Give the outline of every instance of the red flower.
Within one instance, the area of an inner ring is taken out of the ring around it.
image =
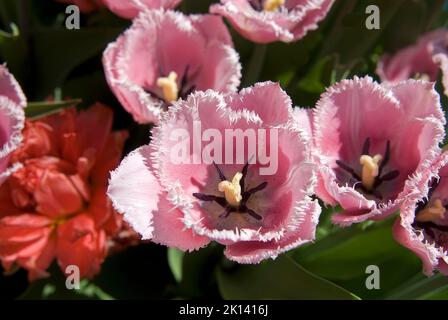
[[[13,173],[0,188],[0,258],[5,269],[9,269],[15,264],[27,269],[31,280],[47,275],[46,270],[55,257],[63,271],[69,265],[79,266],[81,277],[91,277],[97,273],[108,251],[108,240],[112,240],[123,228],[122,220],[114,211],[106,196],[108,173],[118,164],[127,135],[125,131],[111,132],[113,114],[107,107],[97,104],[86,111],[77,112],[74,108],[34,121],[27,121],[23,132],[24,140],[20,148],[12,154],[11,162],[18,164],[22,167]]]

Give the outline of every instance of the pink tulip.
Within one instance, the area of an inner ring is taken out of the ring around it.
[[[356,78],[352,80],[344,80],[328,89],[321,97],[314,115],[314,126],[315,152],[321,167],[317,194],[326,202],[332,205],[340,204],[345,211],[333,216],[333,222],[342,225],[348,225],[368,219],[381,219],[395,212],[405,199],[413,199],[424,195],[418,184],[423,175],[431,171],[432,165],[439,155],[440,151],[439,144],[443,141],[445,120],[439,101],[439,97],[431,83],[417,80],[408,80],[391,87],[378,84],[368,77]]]
[[[309,136],[300,128],[292,111],[290,98],[274,83],[266,82],[257,84],[238,93],[225,96],[215,91],[195,92],[186,99],[175,102],[153,131],[151,144],[137,149],[127,156],[111,176],[108,193],[117,211],[124,213],[125,219],[146,239],[150,239],[154,242],[186,251],[200,249],[213,240],[226,246],[225,254],[229,259],[242,263],[256,263],[267,258],[274,258],[281,253],[313,240],[320,211],[317,201],[311,199],[316,179],[316,167],[312,162]],[[237,131],[241,133],[265,132],[264,137],[239,149],[237,141],[233,144],[218,138]],[[173,161],[173,154],[178,156],[179,144],[185,148],[184,161]],[[272,157],[268,164],[260,156],[260,152],[266,152]],[[214,156],[205,161],[207,155]]]
[[[24,112],[24,108],[26,105],[26,99],[18,83],[4,65],[0,65],[0,186],[10,173],[12,172],[13,168],[8,168],[8,164],[10,155],[19,145],[22,140],[22,136],[21,132],[23,128],[25,119]]]
[[[241,73],[241,68],[238,55],[233,48],[231,37],[220,17],[209,15],[200,15],[186,16],[180,13],[171,11],[158,11],[154,10],[143,13],[133,22],[132,26],[113,43],[109,45],[104,54],[103,61],[107,80],[111,88],[125,109],[132,114],[135,120],[140,123],[157,123],[162,113],[167,110],[168,105],[179,98],[186,98],[192,91],[212,89],[226,93],[236,91],[240,81]]]
[[[377,69],[377,73],[383,81],[391,84],[395,84],[401,81],[413,78],[436,82],[441,71],[442,73],[442,81],[445,88],[445,95],[448,91],[448,30],[443,29],[439,29],[434,31],[427,33],[420,38],[416,44],[407,47],[400,50],[394,54],[387,54],[382,57]]]
[[[394,225],[394,236],[399,243],[413,251],[416,255],[420,257],[423,263],[423,270],[426,275],[431,275],[435,269],[439,270],[448,276],[448,216],[447,212],[448,200],[448,154],[445,153],[434,167],[435,169],[425,176],[424,182],[421,187],[425,195],[414,201],[407,201],[402,205],[399,216]]]
[[[226,17],[235,29],[244,37],[254,42],[263,43],[268,43],[276,41],[290,42],[298,40],[302,38],[311,30],[317,29],[317,23],[324,19],[334,2],[334,0],[221,0],[221,4],[215,4],[210,7],[210,12],[218,14]]]

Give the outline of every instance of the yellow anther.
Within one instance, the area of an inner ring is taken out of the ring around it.
[[[179,89],[177,83],[177,73],[173,71],[169,73],[168,77],[161,77],[157,79],[157,86],[161,87],[163,92],[163,97],[166,102],[169,102],[176,101],[178,98]]]
[[[432,204],[433,205],[428,205],[417,213],[416,220],[419,222],[428,222],[435,221],[441,219],[443,219],[446,211],[440,199],[436,199]]]
[[[373,187],[375,182],[375,178],[378,176],[379,172],[379,164],[382,160],[382,156],[378,154],[373,157],[372,157],[368,155],[362,155],[360,158],[360,163],[362,166],[362,183],[364,187],[368,190],[371,190]]]
[[[417,73],[414,75],[414,79],[426,81],[431,81],[430,76],[428,74],[424,73]]]
[[[271,11],[269,12],[275,11],[279,8],[285,4],[285,0],[265,0],[263,4],[263,10],[266,11]]]
[[[231,182],[229,181],[221,181],[218,185],[218,189],[220,192],[224,192],[225,197],[227,202],[232,206],[237,207],[239,206],[242,199],[240,181],[242,178],[242,173],[238,172],[237,172],[234,177],[233,177]]]

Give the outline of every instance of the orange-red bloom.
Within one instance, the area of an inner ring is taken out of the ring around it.
[[[96,104],[86,111],[77,112],[74,108],[34,121],[27,121],[23,133],[24,139],[20,148],[13,153],[10,162],[19,163],[22,167],[11,175],[0,188],[0,259],[6,270],[18,265],[29,270],[29,280],[47,276],[46,270],[55,258],[64,272],[68,265],[78,265],[82,277],[91,277],[97,273],[108,252],[109,243],[123,228],[123,222],[113,209],[106,196],[107,183],[109,172],[118,164],[127,135],[125,131],[111,132],[113,115],[111,110],[100,104]]]

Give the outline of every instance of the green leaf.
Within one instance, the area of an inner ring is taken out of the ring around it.
[[[326,90],[324,89],[330,85],[331,85],[332,71],[334,70],[335,58],[334,56],[327,56],[319,61],[313,65],[309,71],[301,80],[298,84],[299,88],[306,91],[319,94]]]
[[[276,260],[270,261],[266,261],[258,265],[241,265],[231,272],[227,272],[221,268],[217,268],[217,279],[222,296],[226,299],[305,299],[309,300],[314,299],[338,299],[349,300],[358,299],[355,295],[342,288],[337,285],[315,275],[306,270],[287,256],[281,255]]]
[[[167,252],[168,258],[168,263],[172,273],[177,282],[180,282],[182,279],[182,265],[184,254],[184,252],[174,248],[169,248]]]
[[[365,1],[348,0],[342,1],[333,11],[336,15],[334,23],[326,36],[326,41],[321,53],[323,57],[330,54],[338,54],[342,64],[352,65],[359,59],[364,57],[373,49],[389,23],[392,21],[401,5],[405,1],[401,0],[389,1],[391,0],[379,0]],[[368,30],[365,25],[365,21],[367,17],[365,10],[368,5],[377,5],[380,10],[380,29]]]
[[[111,27],[85,27],[79,30],[69,30],[63,29],[43,28],[37,31],[34,35],[36,72],[35,74],[36,84],[39,98],[44,98],[55,88],[61,85],[68,76],[76,67],[92,58],[100,59],[101,55],[107,44],[115,39],[122,30],[121,28]]]
[[[54,299],[90,299],[94,300],[98,299],[105,300],[113,300],[114,298],[110,295],[104,292],[98,285],[87,279],[82,279],[80,282],[80,288],[71,290],[66,288],[66,278],[54,263],[50,270],[51,277],[39,280],[30,284],[29,288],[18,298],[22,300],[41,299],[51,300]]]
[[[423,295],[416,299],[423,300],[448,300],[448,285],[446,285],[442,287],[434,290],[428,293]]]
[[[11,33],[5,32],[7,31],[0,30],[0,45],[1,45],[6,41],[9,39],[12,39],[20,36],[20,33],[18,27],[13,23],[10,24]]]
[[[219,298],[219,294],[214,276],[214,271],[222,256],[222,247],[216,244],[212,244],[198,251],[186,253],[184,255],[182,263],[182,280],[179,285],[179,293],[182,297],[191,298],[198,298],[202,297],[215,298]]]
[[[362,298],[378,298],[386,295],[392,290],[415,275],[421,272],[421,262],[412,252],[398,244],[394,239],[392,233],[393,218],[380,223],[359,225],[348,228],[338,230],[312,245],[297,249],[291,254],[295,261],[299,262],[308,270],[334,282],[353,292]],[[366,268],[370,265],[377,265],[380,270],[380,290],[367,290],[365,283],[367,277]]]
[[[448,299],[448,278],[442,274],[438,274],[431,277],[427,277],[422,274],[420,274],[415,277],[399,286],[394,290],[385,298],[390,299],[421,300],[444,299]]]
[[[75,106],[83,100],[77,99],[72,100],[60,101],[52,101],[32,102],[28,103],[27,107],[25,110],[26,117],[34,119],[50,115],[68,107]]]
[[[354,234],[347,240],[337,243],[329,250],[317,252],[302,259],[298,258],[306,267],[322,276],[334,279],[345,279],[364,274],[365,266],[383,260],[388,254],[394,246],[393,239],[391,239],[391,231],[387,228],[379,228],[365,231],[365,232]],[[343,257],[344,263],[341,262]]]

